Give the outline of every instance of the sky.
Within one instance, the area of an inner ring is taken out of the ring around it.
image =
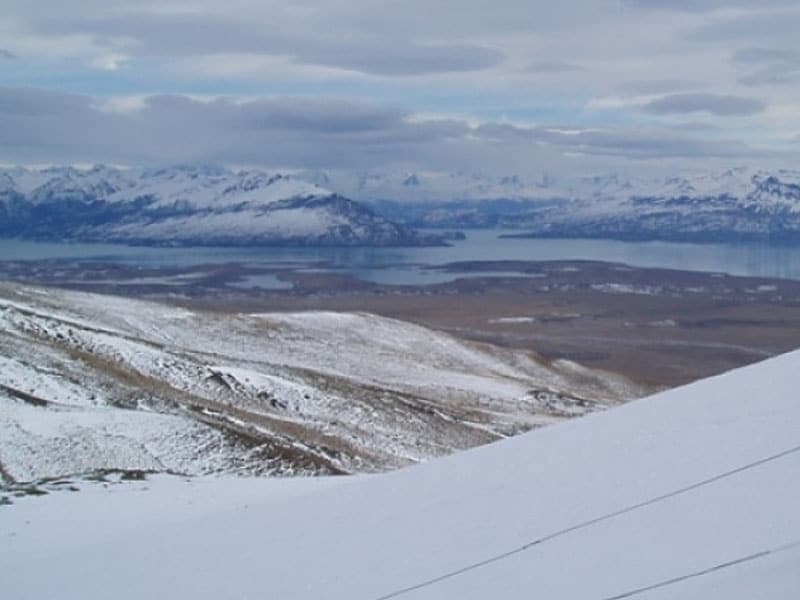
[[[295,169],[381,169],[452,171],[485,174],[543,174],[718,169],[734,166],[791,167],[800,163],[800,8],[797,0],[577,0],[555,3],[550,0],[372,0],[225,0],[87,0],[77,3],[49,0],[4,0],[0,18],[0,162],[11,164],[96,163],[139,165],[203,163]]]

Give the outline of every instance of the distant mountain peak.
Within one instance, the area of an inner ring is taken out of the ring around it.
[[[380,205],[385,213],[412,226],[450,228],[497,227],[527,231],[532,237],[586,237],[637,240],[661,239],[691,241],[770,240],[800,241],[800,172],[788,170],[759,170],[737,166],[720,173],[694,173],[631,177],[616,173],[590,175],[556,181],[549,179],[546,187],[541,186],[541,179],[513,176],[489,177],[430,174],[413,190],[397,185],[390,174],[380,178],[376,175],[364,180],[372,183],[373,198],[385,200]],[[393,208],[392,200],[402,208]]]
[[[357,202],[344,202],[342,197],[318,185],[293,177],[287,173],[253,170],[233,171],[213,166],[195,165],[125,170],[98,165],[89,169],[57,167],[41,170],[0,170],[0,235],[42,239],[66,239],[147,244],[222,245],[401,245],[441,244],[442,237],[419,234],[377,215]]]

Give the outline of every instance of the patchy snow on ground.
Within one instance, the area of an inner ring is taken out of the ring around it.
[[[538,320],[534,317],[502,317],[500,318],[489,319],[488,322],[492,324],[523,324],[534,323]]]
[[[647,286],[616,283],[604,283],[602,284],[593,284],[589,287],[594,290],[603,293],[618,294],[657,295],[663,291],[659,286]]]
[[[800,589],[800,520],[798,516],[800,457],[798,385],[800,381],[800,351],[592,415],[390,473],[356,478],[321,478],[299,481],[203,479],[189,483],[167,476],[128,484],[81,484],[82,491],[52,493],[43,497],[9,497],[10,505],[0,507],[0,572],[3,593],[16,599],[155,598],[284,598],[337,600],[539,598],[606,600],[617,598],[736,600],[796,598]]]
[[[6,475],[21,482],[97,469],[160,471],[184,473],[339,473],[370,472],[403,466],[586,413],[641,395],[641,390],[624,379],[573,364],[544,364],[530,354],[469,343],[416,325],[363,313],[311,312],[249,315],[206,313],[116,297],[2,284],[0,290],[0,414],[0,462]],[[177,452],[165,441],[174,438],[186,444]]]

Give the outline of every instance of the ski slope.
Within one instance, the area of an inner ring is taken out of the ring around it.
[[[83,491],[22,499],[0,509],[0,587],[5,597],[19,599],[261,598],[346,600],[531,598],[604,600],[613,598],[684,599],[787,599],[800,597],[800,451],[800,351],[576,420],[387,474],[294,481],[202,479],[186,482],[161,476],[151,481],[108,487],[87,485]]]

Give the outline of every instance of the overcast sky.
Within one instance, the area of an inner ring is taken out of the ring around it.
[[[614,170],[713,168],[741,165],[800,166],[800,3],[795,0],[577,0],[562,2],[531,0],[298,0],[281,2],[241,0],[85,0],[81,2],[4,0],[0,18],[0,162],[154,164],[199,162],[287,168],[449,170],[488,173],[594,172]]]

